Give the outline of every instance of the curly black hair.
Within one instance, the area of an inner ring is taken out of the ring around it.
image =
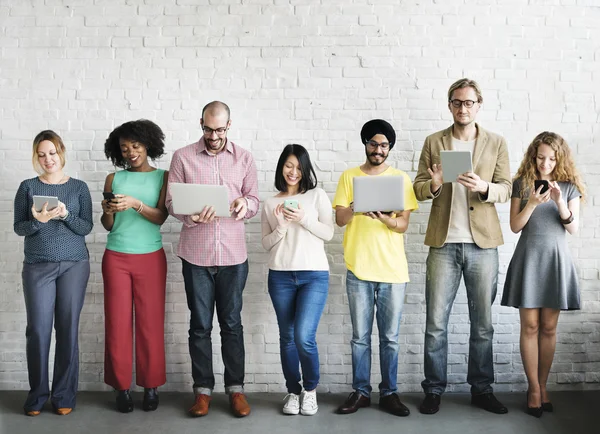
[[[165,136],[161,128],[150,120],[142,119],[134,121],[126,122],[113,130],[107,139],[104,146],[104,151],[106,158],[110,159],[115,167],[126,168],[127,164],[122,154],[119,139],[125,139],[135,141],[143,145],[146,149],[149,158],[155,160],[164,155],[164,142]]]

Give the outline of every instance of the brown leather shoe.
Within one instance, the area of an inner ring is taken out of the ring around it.
[[[55,411],[57,415],[59,415],[64,416],[69,414],[72,412],[72,408],[57,408]]]
[[[42,412],[35,410],[29,410],[31,411],[27,411],[24,413],[28,416],[35,417],[33,416],[37,416]]]
[[[233,412],[236,417],[244,417],[249,415],[251,411],[250,407],[247,401],[245,394],[240,392],[236,392],[229,395],[230,406]]]
[[[189,415],[193,417],[199,417],[207,415],[209,410],[210,402],[212,398],[211,396],[204,394],[196,394],[195,397],[195,403],[188,411]]]
[[[344,403],[338,408],[337,412],[340,414],[349,414],[354,413],[360,408],[366,407],[370,406],[370,398],[365,396],[361,394],[357,391],[353,391],[348,397]]]

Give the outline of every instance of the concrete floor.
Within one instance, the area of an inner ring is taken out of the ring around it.
[[[524,433],[528,434],[555,433],[600,434],[600,425],[595,417],[600,411],[600,391],[564,392],[551,393],[556,413],[545,413],[540,420],[524,414],[525,394],[497,394],[498,398],[509,407],[509,415],[495,415],[471,406],[469,394],[447,394],[443,396],[440,413],[430,416],[421,415],[417,408],[422,398],[422,394],[404,394],[400,397],[411,410],[411,415],[406,418],[395,417],[379,410],[376,404],[378,397],[374,394],[372,407],[360,410],[352,415],[334,415],[335,408],[345,399],[346,395],[319,394],[319,412],[314,416],[286,416],[281,413],[283,394],[248,394],[253,413],[245,419],[234,418],[229,411],[227,398],[222,394],[215,394],[208,416],[196,419],[187,417],[185,410],[192,405],[192,394],[176,393],[160,393],[161,404],[156,412],[146,413],[141,410],[142,393],[134,394],[136,408],[132,414],[120,414],[114,410],[114,394],[102,392],[81,392],[78,396],[78,408],[70,415],[61,417],[53,414],[48,403],[41,416],[25,417],[22,408],[26,392],[2,391],[0,395],[0,434],[87,433],[132,434],[139,433],[150,434],[225,433],[262,434],[325,433],[329,434],[366,433],[423,434],[430,433],[457,434],[475,433],[498,434]]]

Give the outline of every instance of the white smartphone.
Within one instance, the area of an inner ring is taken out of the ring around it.
[[[37,212],[41,212],[45,203],[48,202],[47,210],[49,211],[54,209],[58,207],[58,197],[50,196],[42,196],[34,195],[33,198],[34,205]]]

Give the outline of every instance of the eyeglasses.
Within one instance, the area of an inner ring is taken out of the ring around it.
[[[227,127],[222,127],[214,129],[213,129],[207,126],[203,126],[202,129],[204,133],[204,134],[211,135],[212,135],[213,132],[217,134],[217,135],[221,135],[225,133],[227,131]]]
[[[386,142],[383,142],[379,143],[375,141],[367,141],[366,145],[373,149],[373,150],[378,148],[379,147],[384,151],[389,149],[390,147],[390,143]]]
[[[449,101],[452,105],[455,108],[459,108],[463,105],[467,108],[472,108],[476,102],[477,104],[478,102],[479,101],[467,100],[451,99],[453,100],[449,100]]]

